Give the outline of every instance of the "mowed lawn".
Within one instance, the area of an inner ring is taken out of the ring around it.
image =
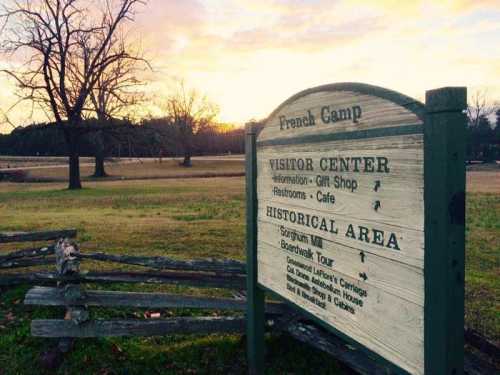
[[[105,170],[108,175],[107,180],[138,179],[179,178],[184,176],[193,177],[240,176],[244,173],[244,161],[240,160],[241,156],[237,155],[235,156],[226,156],[220,160],[213,158],[206,160],[195,159],[191,168],[182,167],[180,164],[181,159],[164,159],[160,162],[156,160],[149,159],[144,161],[133,160],[117,162],[110,161],[105,163]],[[68,168],[64,166],[56,168],[42,168],[27,170],[26,179],[30,181],[63,182],[67,180],[68,176]],[[83,162],[80,170],[83,181],[91,181],[96,179],[92,177],[94,171],[94,167],[91,160],[90,166],[88,162]]]
[[[86,182],[82,191],[66,191],[64,183],[38,184],[0,184],[0,231],[15,230],[41,230],[75,227],[78,231],[82,252],[104,251],[108,253],[138,255],[162,255],[181,259],[214,257],[244,260],[245,207],[244,178],[228,178]],[[245,346],[239,335],[194,335],[147,338],[79,339],[75,350],[68,354],[57,371],[46,370],[47,374],[86,374],[245,373]],[[466,299],[466,323],[498,343],[500,336],[500,191],[471,188],[467,200]],[[41,353],[57,341],[32,338],[29,331],[30,319],[43,317],[62,318],[64,311],[56,308],[35,308],[23,306],[22,302],[27,286],[2,291],[0,298],[0,374],[44,374],[38,363]],[[285,337],[273,336],[268,343],[268,372],[272,374],[293,374],[312,373],[337,374],[348,373],[331,358]],[[93,288],[123,290],[172,291],[192,294],[227,295],[227,291],[147,285],[132,285],[117,284],[105,286],[88,285]],[[93,318],[141,318],[145,310],[135,309],[91,309]],[[135,268],[103,263],[84,262],[82,269]],[[212,311],[162,311],[162,316],[212,314]],[[12,250],[12,246],[2,245],[0,253]],[[473,178],[469,183],[477,184]]]
[[[67,191],[64,184],[0,184],[0,230],[29,230],[73,227],[78,229],[78,239],[83,252],[103,251],[110,253],[140,255],[162,255],[181,259],[214,257],[244,260],[245,223],[244,218],[244,178],[213,178],[207,179],[166,180],[87,183],[82,191]],[[154,374],[185,373],[196,374],[213,373],[240,374],[246,372],[245,344],[240,335],[194,335],[145,338],[78,339],[76,348],[67,356],[57,372],[49,370],[41,373],[76,374]],[[2,291],[0,299],[0,374],[40,374],[39,356],[57,341],[30,337],[29,325],[32,318],[61,318],[65,311],[55,308],[30,308],[22,305],[27,286]],[[332,374],[345,373],[332,358],[284,337],[272,337],[268,344],[270,361],[269,374],[306,373],[312,368],[322,369],[317,373]],[[226,290],[201,289],[148,285],[115,284],[103,286],[89,285],[103,289],[182,292],[188,294],[228,295]],[[97,309],[91,309],[93,318],[118,318],[135,319],[143,317],[144,309]],[[162,311],[162,316],[183,315],[214,315],[213,311]],[[114,264],[85,262],[81,269],[116,268],[121,266]],[[2,245],[0,252],[8,251],[13,246]]]

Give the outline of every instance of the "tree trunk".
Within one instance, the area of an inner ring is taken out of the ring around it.
[[[185,154],[184,159],[181,165],[184,167],[192,167],[191,156],[190,154]]]
[[[78,136],[74,129],[65,129],[64,133],[68,148],[69,156],[69,182],[68,189],[73,190],[80,189],[82,188],[80,176],[79,154],[78,143]]]
[[[105,171],[104,161],[105,157],[104,142],[102,138],[104,136],[100,130],[95,136],[94,144],[95,150],[95,169],[93,177],[100,178],[108,176]]]
[[[75,149],[70,151],[69,162],[69,184],[68,189],[73,190],[80,189],[82,188],[80,176],[79,156],[78,151],[76,146]]]
[[[185,138],[183,143],[184,155],[184,159],[182,163],[180,164],[184,167],[192,167],[192,163],[191,159],[192,153],[192,142],[191,135],[187,135],[186,140]]]
[[[105,171],[104,161],[104,157],[103,154],[99,153],[99,154],[95,156],[95,170],[93,176],[94,177],[98,178],[107,177],[107,173]]]

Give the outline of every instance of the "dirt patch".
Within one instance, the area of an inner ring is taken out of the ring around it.
[[[467,179],[467,192],[484,193],[500,193],[500,169],[495,170],[485,171],[467,171],[466,177]]]

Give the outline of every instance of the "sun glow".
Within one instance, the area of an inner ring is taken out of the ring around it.
[[[174,1],[151,0],[137,15],[132,34],[140,40],[153,65],[153,72],[144,73],[144,79],[149,82],[145,89],[152,99],[140,110],[140,115],[159,116],[158,104],[168,95],[172,80],[183,78],[188,86],[206,94],[220,109],[219,121],[241,124],[251,119],[264,118],[274,108],[297,91],[321,84],[343,81],[359,81],[393,88],[421,100],[426,90],[442,86],[465,85],[469,90],[486,89],[491,100],[500,100],[500,26],[500,2],[488,0],[475,1],[469,0],[436,2],[430,1],[355,1],[297,0],[290,1],[196,0]],[[0,109],[4,111],[15,101],[14,85],[1,76]],[[9,114],[11,122],[26,124],[26,106]],[[0,125],[0,131],[10,131],[10,126]],[[45,120],[43,113],[35,112],[36,117]]]

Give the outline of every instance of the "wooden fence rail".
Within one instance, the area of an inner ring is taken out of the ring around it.
[[[219,310],[226,310],[245,311],[246,307],[246,301],[240,299],[203,297],[158,293],[119,292],[113,291],[97,291],[87,290],[83,292],[76,299],[72,292],[67,293],[59,288],[41,287],[34,287],[27,292],[24,302],[27,305],[60,306],[71,305],[77,304],[88,306],[115,307],[166,308],[214,309]],[[285,305],[279,302],[269,302],[266,306],[266,312],[274,314],[283,314],[285,311]]]
[[[0,262],[0,269],[7,269],[22,268],[36,266],[44,265],[55,264],[55,257],[46,257],[48,258],[15,259],[7,260]]]
[[[233,260],[202,259],[200,260],[177,260],[170,258],[162,257],[158,256],[154,257],[144,257],[120,255],[114,255],[102,253],[86,254],[81,253],[76,255],[79,259],[89,259],[99,261],[117,262],[118,263],[143,266],[158,269],[162,269],[186,271],[205,272],[230,273],[242,274],[246,273],[245,264],[241,262]]]
[[[0,233],[0,244],[2,243],[23,242],[40,241],[57,240],[61,238],[76,238],[77,234],[77,229],[66,229],[64,230],[45,231],[33,232],[6,232]]]
[[[147,257],[114,255],[102,253],[84,254],[80,253],[77,245],[61,238],[76,238],[76,229],[26,233],[0,233],[0,243],[42,241],[58,241],[50,245],[13,251],[0,256],[0,270],[51,264],[56,266],[56,272],[37,272],[0,275],[0,287],[27,283],[57,285],[57,287],[35,286],[28,291],[24,301],[26,305],[65,306],[67,311],[64,319],[41,319],[32,321],[31,328],[33,337],[60,338],[59,348],[70,347],[73,338],[116,336],[153,336],[173,334],[210,333],[244,333],[246,316],[204,317],[181,317],[147,320],[91,320],[88,306],[169,309],[179,308],[246,311],[246,299],[243,291],[246,287],[245,265],[239,261],[207,259],[199,260],[177,260],[165,257]],[[387,374],[387,369],[364,353],[354,350],[342,340],[307,321],[302,320],[299,314],[292,315],[286,304],[279,302],[266,302],[266,326],[274,332],[285,332],[296,339],[332,355],[360,374]],[[143,283],[181,285],[205,288],[222,288],[235,290],[235,298],[217,298],[157,293],[150,293],[85,290],[82,283]],[[92,272],[80,271],[80,262],[86,260],[112,262],[147,267],[155,270],[142,272],[114,271]],[[466,329],[464,333],[467,344],[494,358],[500,355],[499,349],[472,329]],[[466,351],[464,372],[469,375],[495,373],[495,368]]]
[[[31,248],[23,249],[11,252],[4,255],[0,255],[0,262],[3,262],[15,259],[19,259],[29,257],[40,257],[49,255],[53,255],[55,250],[55,245],[53,244],[48,246],[43,247]]]
[[[203,317],[199,318],[185,317],[180,317],[161,320],[151,320],[147,321],[133,320],[112,320],[108,321],[100,320],[89,321],[84,324],[78,325],[69,320],[59,320],[55,319],[47,320],[32,320],[31,331],[32,335],[38,337],[55,338],[68,337],[72,338],[95,337],[140,336],[162,336],[170,334],[215,333],[238,333],[244,331],[245,323],[245,317]]]
[[[0,286],[9,286],[23,284],[35,284],[39,283],[48,284],[53,284],[59,282],[102,283],[135,283],[162,284],[181,285],[205,288],[221,288],[243,290],[245,286],[246,279],[245,275],[221,275],[199,274],[184,272],[131,272],[111,271],[109,272],[82,272],[77,275],[60,275],[54,272],[39,272],[0,276]]]

